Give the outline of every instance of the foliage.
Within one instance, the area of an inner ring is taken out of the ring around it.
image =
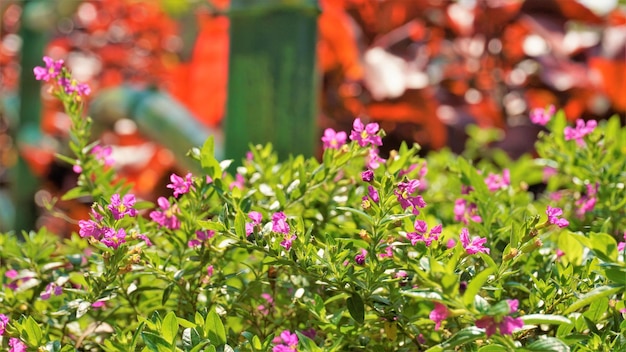
[[[385,161],[375,154],[384,132],[357,119],[350,140],[344,132],[326,131],[323,140],[326,147],[321,160],[296,155],[281,163],[269,146],[254,146],[234,175],[226,172],[231,162],[215,160],[213,139],[188,154],[200,164],[205,174],[171,176],[173,195],[154,204],[136,200],[108,163],[104,147],[90,141],[89,118],[83,118],[81,94],[64,90],[60,82],[52,80],[50,90],[62,100],[72,120],[70,156],[58,156],[80,173],[77,186],[65,198],[90,197],[93,201],[91,219],[80,219],[80,233],[63,240],[44,229],[26,234],[23,243],[10,233],[0,237],[1,274],[5,281],[0,296],[0,327],[4,348],[55,351],[92,350],[117,351],[439,351],[459,349],[473,351],[611,351],[624,349],[626,266],[624,262],[624,143],[626,131],[615,118],[573,136],[561,111],[550,121],[537,146],[540,158],[524,157],[513,162],[502,152],[482,153],[490,137],[477,135],[466,156],[457,156],[446,150],[419,158],[419,147],[404,144]],[[533,194],[528,187],[547,182],[547,192]],[[58,76],[69,78],[65,69]]]

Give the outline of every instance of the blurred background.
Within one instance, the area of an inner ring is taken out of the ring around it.
[[[468,125],[500,129],[504,138],[494,144],[514,157],[530,152],[539,128],[529,123],[529,110],[551,104],[565,110],[568,119],[603,119],[616,114],[626,120],[626,0],[91,0],[1,0],[0,9],[0,231],[32,229],[45,224],[61,234],[75,229],[71,220],[85,218],[92,200],[56,203],[56,207],[69,218],[59,220],[41,207],[73,186],[76,178],[70,166],[55,160],[54,153],[66,153],[68,118],[57,101],[33,78],[32,67],[42,64],[42,55],[64,60],[77,80],[90,84],[89,113],[95,119],[94,137],[113,147],[114,168],[134,185],[136,195],[152,201],[164,192],[170,173],[194,171],[185,151],[201,144],[208,135],[216,135],[218,157],[241,159],[250,143],[272,142],[282,158],[293,152],[320,156],[320,134],[326,127],[349,132],[354,117],[379,122],[388,134],[380,154],[384,155],[404,141],[420,143],[424,153],[446,147],[462,152]]]

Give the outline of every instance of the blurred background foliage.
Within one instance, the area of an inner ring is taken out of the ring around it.
[[[603,119],[616,114],[626,120],[626,0],[396,0],[242,1],[234,2],[243,7],[263,3],[286,7],[303,1],[318,7],[316,44],[310,51],[316,58],[317,73],[315,130],[309,131],[317,139],[325,127],[348,131],[355,116],[379,122],[388,133],[382,155],[406,141],[419,142],[425,152],[446,147],[457,153],[465,147],[467,125],[501,130],[493,145],[504,149],[513,158],[531,151],[539,128],[528,121],[529,110],[551,104],[564,110],[569,120],[597,118]],[[69,122],[58,103],[39,85],[27,85],[24,77],[32,76],[31,62],[39,63],[43,55],[64,59],[76,78],[91,85],[93,101],[107,88],[132,87],[133,92],[156,91],[168,94],[185,108],[194,121],[187,123],[187,130],[200,125],[217,134],[224,126],[228,94],[231,1],[227,0],[27,0],[3,0],[0,4],[0,196],[0,230],[9,230],[14,213],[36,211],[12,204],[7,190],[23,189],[28,202],[43,206],[72,185],[74,178],[70,166],[54,161],[54,152],[62,152]],[[167,147],[168,136],[145,133],[141,124],[129,118],[112,118],[97,131],[102,143],[114,146],[115,169],[135,187],[134,192],[144,199],[155,200],[163,191],[170,173],[183,168],[180,156]],[[71,219],[85,218],[91,200],[81,203],[58,203],[54,205]],[[75,226],[43,212],[32,226],[46,225],[63,234]],[[19,169],[20,160],[24,160],[27,172]],[[27,106],[41,113],[24,113]],[[36,128],[27,124],[36,121]]]

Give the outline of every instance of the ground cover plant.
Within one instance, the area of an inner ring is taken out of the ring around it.
[[[213,158],[213,139],[188,154],[205,170],[202,174],[171,175],[170,196],[158,198],[156,204],[135,198],[126,183],[116,177],[109,148],[90,138],[91,119],[84,116],[84,99],[90,88],[75,81],[60,61],[44,58],[45,65],[33,71],[63,103],[72,121],[68,154],[58,157],[74,166],[79,182],[64,198],[84,197],[94,201],[89,219],[78,219],[80,232],[65,240],[44,229],[22,235],[5,234],[0,237],[2,288],[0,292],[0,330],[3,348],[12,351],[413,351],[617,351],[625,349],[626,225],[625,171],[626,131],[618,120],[578,122],[568,127],[563,113],[549,109],[533,111],[532,122],[546,126],[536,146],[538,156],[511,160],[504,153],[487,147],[498,136],[495,131],[471,130],[472,138],[464,155],[458,156],[444,150],[420,158],[418,145],[403,145],[384,159],[377,153],[385,138],[378,125],[355,119],[351,133],[325,130],[322,140],[325,150],[321,160],[294,156],[280,163],[270,146],[253,146],[240,167]]]

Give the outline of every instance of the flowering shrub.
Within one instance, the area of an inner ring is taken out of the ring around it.
[[[626,129],[615,119],[598,123],[580,123],[578,133],[567,127],[562,111],[540,121],[548,128],[537,141],[538,157],[511,161],[503,152],[482,150],[480,159],[456,156],[445,150],[420,158],[418,146],[403,145],[385,160],[373,149],[383,143],[384,132],[375,124],[356,120],[351,134],[326,130],[322,161],[296,156],[279,163],[270,146],[254,146],[234,175],[227,172],[231,163],[214,159],[212,139],[188,154],[202,166],[204,174],[171,175],[171,196],[159,198],[155,204],[135,198],[123,180],[117,180],[104,146],[90,140],[90,119],[83,117],[84,88],[68,91],[64,85],[72,76],[60,65],[46,59],[47,68],[35,69],[38,78],[49,81],[51,91],[62,100],[72,120],[70,139],[71,156],[58,156],[78,169],[78,184],[64,198],[88,197],[94,201],[89,219],[78,219],[80,232],[62,240],[44,229],[26,234],[22,243],[9,233],[0,237],[3,285],[0,295],[0,333],[3,347],[13,351],[72,351],[76,350],[131,351],[429,351],[460,350],[485,351],[616,351],[626,347],[624,290],[626,286],[625,232]],[[545,191],[530,192],[544,183]]]

